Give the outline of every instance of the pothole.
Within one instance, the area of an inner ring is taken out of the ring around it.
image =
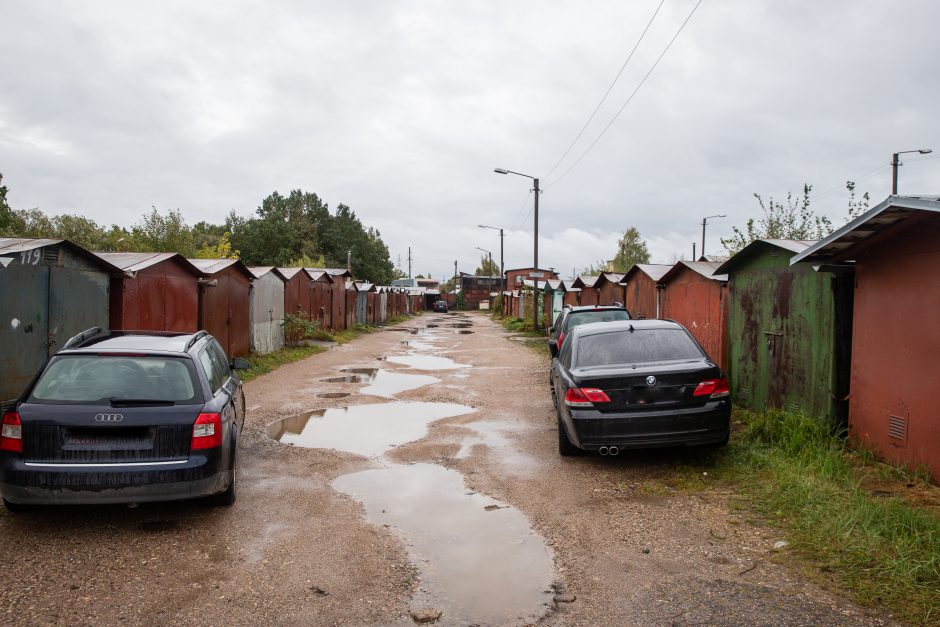
[[[475,332],[471,330],[461,329],[460,329],[456,331],[459,334],[471,334]]]
[[[443,611],[442,620],[450,624],[519,624],[536,622],[547,610],[553,573],[552,557],[543,539],[532,531],[525,516],[513,507],[496,503],[490,498],[468,490],[459,472],[432,464],[394,465],[346,475],[333,480],[334,489],[349,495],[363,503],[368,518],[375,523],[392,527],[403,539],[421,573],[421,584],[411,604],[417,607],[433,607]]]
[[[320,398],[335,399],[347,397],[351,394],[347,392],[323,392],[316,395]]]
[[[309,448],[320,448],[333,449],[368,456],[377,456],[393,448],[424,437],[431,422],[442,419],[471,413],[475,411],[472,407],[450,403],[394,402],[323,409],[282,419],[271,423],[267,429],[268,436],[283,443]]]
[[[347,372],[352,376],[357,377],[357,382],[370,384],[360,390],[360,394],[390,397],[402,392],[419,388],[431,384],[440,383],[440,379],[427,375],[409,374],[374,368],[347,368],[342,371]]]
[[[387,356],[385,359],[390,362],[408,366],[417,370],[433,371],[436,370],[449,370],[469,367],[465,364],[460,364],[449,358],[441,357],[431,355],[410,354],[406,355],[397,355]]]

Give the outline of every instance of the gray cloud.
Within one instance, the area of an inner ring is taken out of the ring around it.
[[[658,2],[519,3],[375,2],[348,3],[210,3],[6,2],[0,24],[0,58],[6,60],[0,100],[0,165],[14,206],[80,212],[102,222],[130,223],[151,205],[181,209],[189,221],[221,220],[230,209],[249,214],[268,192],[299,187],[317,192],[333,206],[344,201],[382,232],[395,259],[413,246],[417,272],[450,273],[455,256],[469,272],[479,260],[476,245],[498,252],[498,238],[477,223],[507,227],[507,266],[525,265],[531,261],[531,221],[526,179],[492,174],[494,165],[543,176],[590,114]],[[710,228],[708,248],[758,209],[751,192],[781,196],[809,181],[817,187],[817,207],[839,222],[845,214],[844,181],[888,164],[894,150],[940,146],[940,123],[934,111],[940,45],[933,33],[940,8],[926,0],[889,5],[873,1],[763,2],[706,0],[667,56],[611,129],[576,169],[542,194],[540,244],[542,264],[569,270],[612,255],[616,232],[634,224],[648,239],[658,261],[689,253],[702,215],[728,213]],[[692,0],[667,0],[650,33],[571,159],[587,145],[631,92],[693,5]],[[911,157],[901,171],[902,193],[937,193],[940,159]],[[890,171],[885,167],[858,185],[877,201],[889,192]]]

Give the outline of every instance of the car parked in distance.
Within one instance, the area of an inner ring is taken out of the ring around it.
[[[433,312],[448,313],[448,306],[446,300],[438,300],[433,303]]]
[[[559,454],[566,456],[594,450],[602,455],[616,455],[627,448],[647,448],[684,445],[725,445],[729,439],[731,408],[727,380],[722,372],[684,327],[675,322],[663,320],[635,320],[580,325],[571,330],[552,366],[552,391],[557,413]]]
[[[552,357],[557,356],[559,349],[563,344],[565,338],[572,329],[583,324],[627,320],[631,319],[629,312],[620,304],[605,306],[567,306],[562,309],[550,331],[548,342],[550,351]]]
[[[228,360],[219,342],[205,331],[194,333],[103,332],[96,327],[72,338],[46,363],[12,409],[3,415],[0,436],[0,495],[11,512],[29,505],[127,503],[211,497],[219,504],[232,504],[236,496],[237,441],[244,422],[245,400],[237,370],[249,367],[245,359]]]

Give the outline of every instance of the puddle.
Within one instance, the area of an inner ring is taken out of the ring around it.
[[[447,358],[429,355],[410,354],[408,355],[396,355],[385,357],[387,361],[408,366],[417,370],[449,370],[470,367],[465,364],[458,364],[454,360]]]
[[[460,323],[455,323],[450,325],[451,327],[456,328],[468,328],[473,326],[472,323],[468,322],[462,322]]]
[[[543,539],[532,531],[525,516],[515,508],[496,504],[491,498],[468,491],[459,472],[432,464],[394,465],[338,477],[332,484],[334,488],[357,499],[364,505],[367,517],[376,524],[389,525],[399,533],[421,572],[420,588],[412,601],[412,607],[433,607],[443,611],[442,622],[453,624],[499,624],[536,622],[547,610],[553,573],[552,559]]]
[[[377,456],[393,448],[424,437],[431,422],[441,419],[472,413],[474,409],[468,406],[446,403],[397,402],[324,409],[287,418],[271,423],[267,429],[268,436],[283,443],[310,448],[328,448],[368,456]]]
[[[473,332],[475,331],[462,329],[457,331],[458,334],[470,334],[475,333]]]
[[[390,397],[398,393],[419,388],[431,384],[440,383],[440,379],[426,375],[409,374],[380,369],[345,369],[343,370],[365,378],[360,381],[370,383],[360,390],[360,394]]]
[[[320,393],[316,395],[321,398],[334,399],[347,397],[351,394],[347,392],[326,392],[324,393]]]

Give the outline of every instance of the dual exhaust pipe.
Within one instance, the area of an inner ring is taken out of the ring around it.
[[[620,451],[619,447],[615,446],[602,446],[597,450],[601,456],[615,456],[619,455]]]

